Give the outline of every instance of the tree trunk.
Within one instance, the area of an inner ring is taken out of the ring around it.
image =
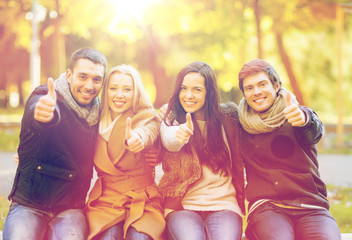
[[[281,32],[275,30],[275,35],[277,43],[280,56],[283,63],[285,67],[287,74],[289,78],[292,89],[295,96],[300,105],[305,105],[302,92],[301,91],[299,87],[298,81],[293,72],[292,65],[289,57],[283,43],[282,36]]]
[[[161,107],[164,104],[168,102],[172,92],[173,88],[173,84],[171,84],[171,80],[166,74],[165,68],[160,65],[158,61],[158,54],[160,51],[160,47],[158,43],[158,39],[154,36],[151,28],[147,28],[148,30],[147,32],[149,41],[148,42],[149,46],[148,50],[149,54],[149,62],[150,68],[152,72],[156,89],[156,97],[153,105],[157,108]]]
[[[257,36],[258,58],[261,59],[263,58],[262,45],[261,29],[260,24],[261,26],[261,20],[260,11],[259,0],[255,0],[254,3],[254,11],[256,22]]]

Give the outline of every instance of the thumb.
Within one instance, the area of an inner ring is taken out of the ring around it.
[[[192,118],[190,113],[187,113],[186,116],[186,124],[189,129],[193,131],[193,125]]]
[[[56,95],[54,86],[54,82],[53,78],[48,78],[48,91],[47,95],[50,96],[56,103]]]
[[[132,135],[132,129],[131,131],[132,120],[129,116],[126,120],[126,124],[125,139],[128,140]]]
[[[292,104],[291,99],[291,93],[287,91],[286,94],[286,105],[289,106]]]

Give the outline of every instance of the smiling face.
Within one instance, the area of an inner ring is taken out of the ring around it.
[[[105,71],[105,67],[101,64],[97,64],[87,59],[82,58],[77,61],[73,69],[68,69],[66,72],[66,78],[70,86],[70,90],[75,101],[79,104],[84,106],[90,104],[98,95],[102,87],[104,76]]]
[[[195,72],[191,72],[186,75],[183,80],[179,94],[179,100],[181,104],[185,111],[190,113],[194,113],[194,117],[199,120],[204,120],[204,110],[203,108],[205,103],[206,95],[205,78],[200,74]]]
[[[108,87],[107,92],[107,99],[108,105],[111,110],[113,119],[118,115],[126,111],[131,108],[133,100],[134,93],[133,82],[132,77],[128,75],[120,73],[113,73],[110,78]]]
[[[274,87],[272,83],[265,72],[260,72],[255,74],[254,74],[244,78],[243,83],[243,88],[244,96],[246,99],[248,104],[255,112],[260,113],[267,111],[273,104],[275,100],[278,91],[280,87],[278,84]]]

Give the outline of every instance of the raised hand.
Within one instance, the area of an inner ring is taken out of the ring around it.
[[[34,114],[34,119],[40,122],[47,123],[51,121],[54,117],[54,112],[57,99],[54,87],[54,81],[52,78],[48,78],[48,93],[40,98],[35,107]]]
[[[192,118],[190,113],[187,113],[186,116],[186,123],[179,125],[179,127],[176,133],[176,141],[183,145],[188,143],[190,138],[193,134],[193,129],[194,131],[193,125]]]
[[[304,125],[306,121],[306,117],[304,113],[298,106],[296,103],[292,103],[291,98],[291,94],[292,93],[288,92],[286,94],[286,107],[284,110],[285,117],[289,123],[293,126],[302,126]]]
[[[132,120],[129,116],[126,120],[125,140],[125,141],[128,147],[128,150],[134,153],[137,153],[143,150],[144,148],[144,144],[141,138],[136,132],[131,129],[132,124]]]

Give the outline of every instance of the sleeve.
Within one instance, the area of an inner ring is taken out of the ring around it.
[[[183,144],[178,143],[176,140],[176,134],[179,126],[167,126],[164,121],[161,124],[160,128],[160,132],[161,140],[163,145],[168,151],[173,152],[178,152],[183,146]]]
[[[304,126],[300,127],[294,127],[296,136],[303,144],[314,144],[318,143],[323,135],[324,129],[323,130],[323,125],[318,116],[313,110],[307,107],[301,106],[300,105],[300,109],[303,111],[307,118],[306,124]]]
[[[145,125],[144,126],[133,129],[141,138],[144,144],[145,148],[151,147],[158,136],[160,124],[155,118],[154,120],[152,120]]]

